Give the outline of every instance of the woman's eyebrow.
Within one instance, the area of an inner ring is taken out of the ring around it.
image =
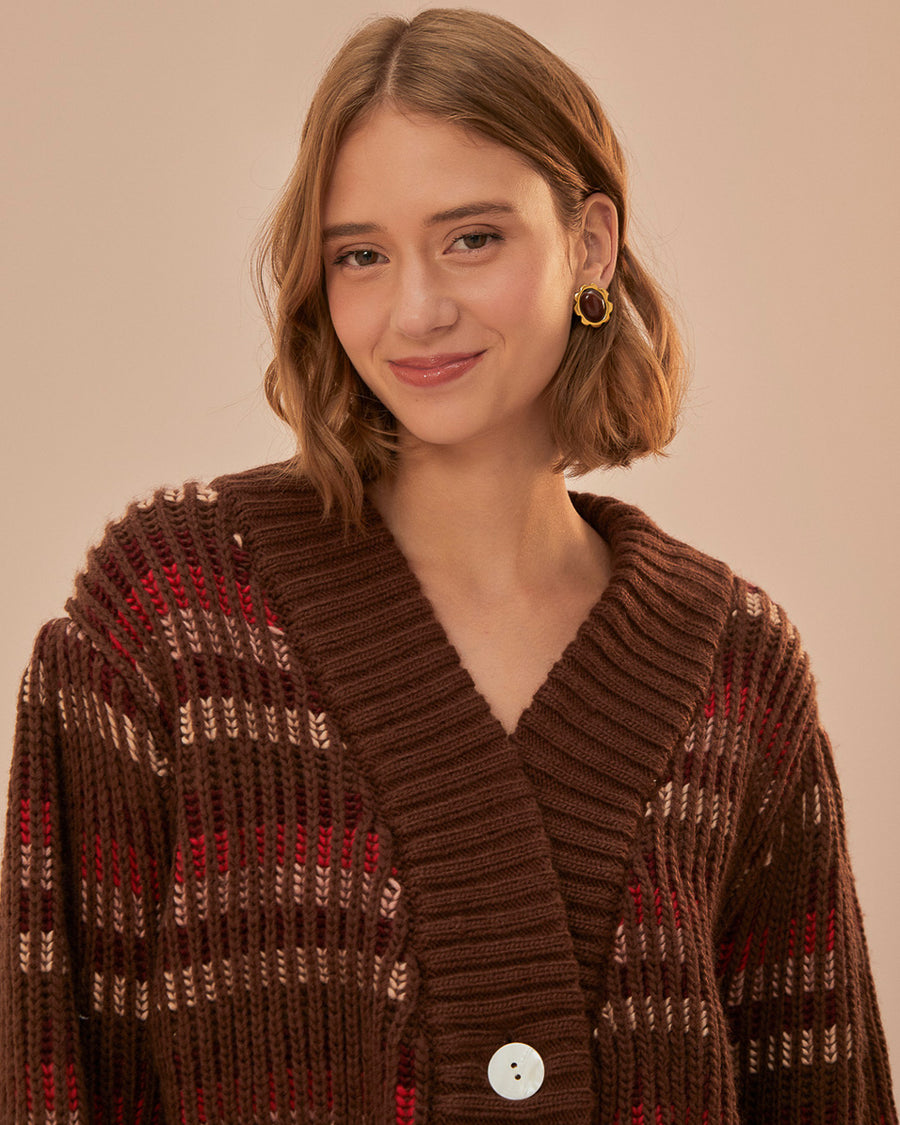
[[[443,223],[485,214],[513,214],[517,211],[512,204],[504,201],[478,201],[469,204],[465,204],[452,209],[434,214],[424,224],[429,227]]]
[[[477,201],[436,213],[426,219],[424,225],[430,227],[444,223],[477,216],[493,214],[516,214],[516,208],[510,203],[503,201]],[[327,242],[338,238],[353,237],[384,232],[384,228],[374,223],[356,223],[352,222],[333,225],[323,229],[323,241]]]

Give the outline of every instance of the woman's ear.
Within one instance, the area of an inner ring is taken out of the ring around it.
[[[592,284],[608,289],[614,273],[617,259],[619,234],[618,215],[614,204],[608,196],[598,192],[591,195],[584,201],[581,237],[579,241],[579,255],[576,265],[581,284]]]

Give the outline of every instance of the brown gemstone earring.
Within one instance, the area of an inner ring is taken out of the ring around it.
[[[609,321],[613,308],[613,304],[606,289],[594,285],[588,284],[581,287],[574,296],[574,313],[578,315],[583,324],[595,328],[600,327]]]

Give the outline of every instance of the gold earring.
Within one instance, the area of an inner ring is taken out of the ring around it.
[[[613,304],[609,296],[608,290],[594,285],[588,284],[581,287],[574,296],[574,313],[578,315],[583,325],[595,328],[602,326],[609,321],[613,308]]]

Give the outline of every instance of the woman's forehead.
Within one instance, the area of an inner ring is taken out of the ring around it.
[[[515,150],[440,118],[403,112],[384,106],[372,114],[346,137],[338,152],[332,176],[324,201],[323,226],[373,221],[371,215],[349,214],[363,208],[373,212],[414,211],[425,221],[476,202],[493,204],[498,212],[502,204],[509,210],[543,208],[550,198],[549,188],[541,175]]]

